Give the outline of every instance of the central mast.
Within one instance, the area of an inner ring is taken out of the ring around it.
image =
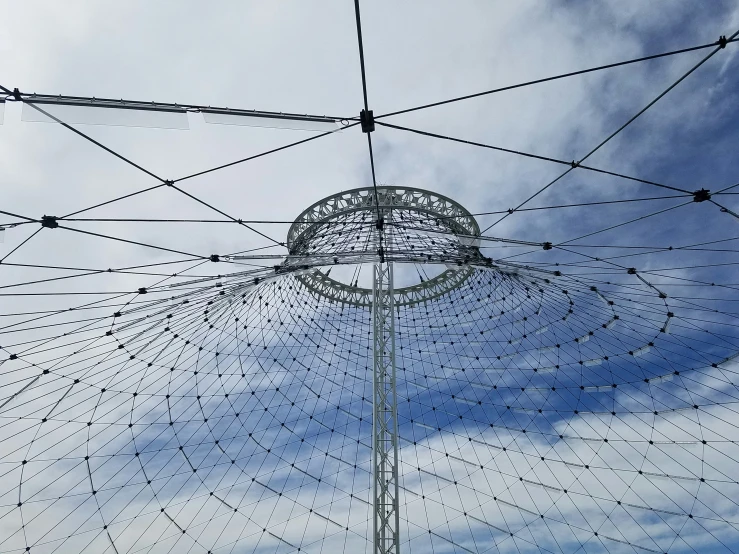
[[[449,198],[428,190],[395,186],[367,186],[337,193],[316,202],[298,216],[288,231],[287,240],[289,255],[274,271],[293,274],[297,282],[318,297],[362,310],[371,309],[372,327],[372,408],[371,473],[372,485],[371,500],[373,524],[371,541],[373,554],[400,554],[398,406],[396,388],[395,320],[400,306],[415,306],[440,297],[463,286],[474,273],[476,267],[490,267],[492,260],[482,256],[475,240],[481,232],[474,218],[465,208]],[[393,271],[396,264],[430,264],[447,267],[440,274],[405,287],[395,287]],[[372,287],[361,288],[356,280],[343,283],[340,276],[329,277],[330,266],[355,266],[372,264]]]
[[[378,210],[378,219],[376,225],[376,237],[378,248],[378,259],[374,262],[373,273],[372,314],[373,328],[373,463],[372,467],[374,520],[373,531],[374,554],[399,554],[399,516],[398,445],[396,378],[393,271],[392,262],[386,258],[390,245],[389,233],[385,233],[384,218],[390,219],[391,209],[382,211]]]

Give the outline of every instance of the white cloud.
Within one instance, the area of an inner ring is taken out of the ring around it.
[[[8,416],[1,449],[0,551],[113,552],[103,525],[108,522],[118,552],[208,551],[293,551],[278,535],[307,551],[367,550],[369,507],[344,493],[369,498],[369,475],[346,464],[368,468],[365,446],[349,452],[350,433],[369,441],[369,424],[344,415],[342,439],[331,438],[329,410],[339,404],[355,414],[368,412],[367,402],[347,403],[346,398],[371,394],[361,375],[347,386],[331,342],[343,353],[355,341],[333,306],[320,306],[314,324],[289,324],[313,332],[324,324],[333,338],[316,347],[272,329],[254,340],[326,372],[297,383],[299,370],[282,371],[250,350],[249,381],[215,379],[215,362],[160,336],[132,363],[125,359],[155,337],[149,330],[134,349],[118,350],[113,338],[103,336],[113,312],[181,292],[178,288],[116,298],[105,309],[74,312],[70,317],[102,319],[58,328],[32,329],[35,325],[65,321],[65,316],[46,317],[0,335],[4,356],[90,322],[91,328],[69,336],[85,341],[2,363],[2,397],[9,398],[40,372],[25,360],[53,370],[1,409]],[[645,446],[644,431],[668,440],[734,441],[733,365],[649,387],[635,386],[600,395],[619,409],[620,418],[558,416],[546,421],[550,431],[613,441],[609,447],[577,439],[548,441],[546,433],[478,430],[475,437],[511,451],[457,441],[471,431],[481,408],[471,407],[461,433],[449,422],[442,433],[401,450],[406,487],[427,486],[426,502],[404,492],[403,531],[414,550],[460,551],[449,539],[473,551],[577,551],[644,551],[593,536],[591,530],[643,546],[675,551],[734,545],[736,516],[733,442],[717,442],[695,454],[693,445]],[[6,5],[0,27],[1,85],[32,92],[179,102],[355,117],[362,104],[352,3],[234,4],[204,7],[202,3],[140,3],[24,4]],[[737,24],[732,5],[676,3],[670,7],[639,2],[551,4],[527,3],[364,3],[362,12],[370,105],[375,114],[716,39]],[[704,55],[704,51],[505,92],[395,117],[392,123],[566,160],[579,159]],[[595,166],[691,189],[724,187],[736,172],[734,156],[722,154],[734,135],[722,125],[736,117],[733,80],[734,46],[729,46],[589,161]],[[0,134],[0,209],[33,217],[65,214],[157,184],[155,180],[57,125],[21,122],[20,106],[8,101]],[[371,184],[365,137],[356,128],[181,183],[181,188],[236,218],[289,221],[314,201],[335,192]],[[560,166],[378,127],[373,137],[378,182],[445,193],[475,213],[512,208],[566,169]],[[209,125],[191,113],[189,131],[79,126],[80,130],[163,178],[178,178],[310,136],[297,132]],[[649,275],[679,317],[660,354],[620,366],[649,376],[673,364],[696,365],[679,350],[687,345],[712,360],[737,343],[729,307],[712,316],[692,299],[697,296],[735,302],[734,291]],[[45,229],[6,260],[11,263],[101,269],[167,262],[187,257],[59,229]],[[270,245],[267,240],[236,224],[69,222],[67,226],[200,255],[225,254]],[[539,242],[569,239],[670,205],[662,202],[598,208],[517,213],[493,228],[489,234]],[[689,244],[731,236],[731,218],[706,203],[589,239],[589,244]],[[165,277],[197,262],[135,269],[160,275],[106,273],[1,290],[31,292],[128,291],[250,268],[226,263],[200,265],[181,278]],[[79,217],[221,219],[221,215],[168,187],[82,213]],[[577,170],[529,205],[536,206],[661,195],[660,189]],[[732,282],[731,266],[707,270],[688,267],[728,260],[731,253],[668,252],[614,261],[644,270],[687,266],[668,274],[687,280]],[[619,346],[598,338],[581,349],[595,356],[636,343],[639,313],[655,323],[667,308],[654,303],[654,291],[637,282],[638,289],[610,287],[645,304],[624,304],[629,320],[612,334]],[[101,296],[0,296],[2,314],[69,308]],[[210,336],[206,327],[186,322],[185,308],[179,307],[181,334],[210,341],[204,349],[239,346],[238,330]],[[2,265],[0,286],[72,274],[76,271]],[[727,406],[659,417],[627,414],[659,401],[665,404],[720,402]],[[222,464],[229,455],[240,459],[237,472],[217,465],[203,485],[176,450],[190,439],[192,460]],[[93,500],[84,455],[101,448],[107,464],[95,467],[92,475],[122,488]],[[490,413],[505,401],[552,406],[550,396],[519,397],[510,392],[487,396]],[[654,472],[703,474],[709,484],[634,475],[634,467]],[[136,449],[148,440],[168,456],[151,456],[146,471],[129,462]],[[695,510],[698,520],[612,505],[619,499],[665,510]],[[1,258],[39,226],[32,224],[7,229]],[[165,353],[156,363],[202,372],[200,376],[147,369],[143,362],[157,348]],[[181,397],[170,412],[184,425],[173,433],[160,395],[165,388]],[[588,307],[566,332],[600,322],[607,310]],[[185,469],[165,490],[143,485],[151,470],[168,478]],[[301,483],[281,499],[250,478],[273,484]],[[284,240],[289,224],[253,225],[279,242]],[[568,495],[523,484],[516,476],[569,488]],[[19,482],[25,499],[38,489],[48,498],[16,509]],[[465,511],[502,529],[516,530],[513,539],[463,516]],[[239,511],[235,517],[207,492],[218,489]],[[243,313],[256,328],[268,327],[254,305]],[[591,473],[559,462],[583,462],[610,468]],[[530,378],[509,372],[497,382],[511,387]],[[412,465],[460,482],[458,488],[428,473],[419,479]],[[123,342],[150,325],[147,320],[115,337]],[[420,403],[429,406],[449,391],[441,385]],[[313,510],[353,528],[350,534],[306,510]],[[167,505],[174,520],[189,529],[184,535],[158,510]],[[41,546],[42,534],[58,523],[54,542]],[[496,259],[521,250],[496,248],[484,251]],[[211,395],[228,393],[244,403],[225,404]],[[591,370],[606,384],[613,365]],[[249,416],[242,425],[229,416],[235,406]],[[594,257],[634,252],[578,250]],[[213,448],[215,437],[230,437],[224,452]],[[88,436],[89,417],[99,422],[100,434]],[[561,263],[585,260],[552,250]],[[480,472],[444,453],[486,466]],[[10,316],[0,323],[16,324],[34,316]],[[526,370],[539,360],[508,362]],[[224,372],[242,373],[231,359]],[[207,415],[214,427],[194,426]],[[481,215],[482,228],[499,218]],[[563,265],[563,274],[588,271]],[[127,428],[131,415],[143,428]],[[202,408],[191,396],[208,397]],[[68,389],[76,377],[86,386]],[[259,429],[259,445],[247,435]]]

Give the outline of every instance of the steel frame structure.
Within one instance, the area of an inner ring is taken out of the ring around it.
[[[396,306],[420,302],[435,298],[463,284],[473,271],[469,266],[458,270],[449,270],[425,285],[418,285],[395,291],[393,281],[393,261],[413,263],[418,260],[386,258],[381,255],[367,261],[373,261],[373,286],[371,291],[345,285],[329,278],[318,269],[322,265],[316,256],[311,270],[306,276],[296,275],[299,280],[315,293],[343,302],[372,308],[373,336],[373,466],[374,517],[373,540],[375,553],[399,553],[398,439],[394,318]],[[340,194],[320,202],[305,211],[290,229],[288,244],[291,255],[302,249],[302,243],[310,243],[319,223],[339,213],[376,208],[378,214],[402,207],[432,216],[436,214],[441,215],[455,234],[467,240],[460,241],[464,246],[474,248],[481,231],[472,216],[450,199],[424,191],[379,187],[375,184],[373,197],[370,189],[358,189]],[[223,123],[226,117],[243,120],[242,124],[260,126],[277,126],[289,122],[297,128],[314,125],[334,131],[356,122],[357,118],[341,118],[209,107],[194,105],[184,105],[79,97],[23,94],[16,88],[10,100],[23,102],[43,114],[35,105],[92,108],[112,111],[118,110],[167,112],[176,114],[201,113],[211,123]],[[370,113],[371,127],[366,129],[362,120],[362,130],[367,133],[371,160],[373,155],[370,134],[374,129],[374,119],[368,105],[358,0],[355,5],[365,109],[362,114]],[[714,50],[684,76],[640,112],[588,154],[586,158],[605,144],[670,90],[686,76],[735,39],[737,32],[728,38],[721,36]],[[708,192],[702,189],[694,192],[696,203],[710,199]],[[490,93],[495,91],[482,93],[418,107],[413,110]],[[667,334],[672,313],[668,311],[667,319],[659,332]],[[485,267],[484,260],[463,260],[464,264]],[[164,515],[184,534],[184,529],[162,508]],[[614,305],[592,287],[592,291],[610,306]],[[114,551],[119,552],[108,530],[107,536]],[[637,275],[645,284],[665,297],[658,289]],[[516,274],[520,269],[509,263],[510,274]],[[459,142],[469,142],[427,133],[421,133]],[[572,169],[579,167],[590,169],[583,165],[579,162],[572,161]],[[254,286],[270,275],[253,278]],[[378,227],[377,244],[381,244],[382,229]],[[651,347],[651,343],[628,354],[635,355],[644,348]],[[612,64],[577,73],[610,67],[624,64]],[[133,165],[129,160],[106,148],[121,159]],[[116,329],[120,331],[136,323],[132,322]],[[229,508],[234,509],[218,496],[214,497]],[[735,354],[718,363],[725,363],[735,358]],[[612,538],[617,542],[635,546],[620,539]],[[19,392],[36,382],[37,377]],[[0,97],[0,109],[6,100]],[[673,374],[667,374],[657,378],[664,379]],[[524,267],[523,270],[545,271]],[[286,540],[269,533],[291,546]],[[722,211],[737,215],[723,207]],[[605,327],[616,320],[615,310],[614,317]],[[588,335],[574,341],[587,340]],[[625,63],[658,57],[653,56]],[[550,80],[559,76],[528,83]],[[0,88],[10,95],[9,89]],[[91,485],[92,474],[88,465]],[[387,115],[396,115],[403,112],[395,112]],[[223,286],[219,281],[214,287]],[[261,275],[260,271],[249,275]],[[402,296],[395,296],[403,290]]]
[[[373,187],[362,187],[338,193],[320,200],[302,212],[296,219],[288,231],[287,244],[290,254],[301,249],[301,243],[310,239],[315,230],[320,229],[320,225],[343,214],[359,211],[387,210],[395,208],[418,212],[426,215],[430,218],[438,218],[447,227],[462,235],[480,236],[480,228],[474,217],[462,206],[446,196],[427,190],[405,187],[377,186],[377,204]]]
[[[372,317],[373,325],[373,444],[372,465],[373,487],[373,541],[375,554],[399,554],[399,497],[397,409],[394,310],[393,263],[378,261],[374,264]]]
[[[380,186],[354,189],[330,196],[315,203],[297,217],[288,232],[287,245],[290,254],[283,263],[275,268],[276,273],[294,273],[296,279],[314,294],[342,303],[371,308],[373,355],[372,447],[373,529],[373,553],[378,554],[400,554],[399,480],[395,334],[395,313],[399,306],[416,304],[432,300],[462,286],[474,273],[476,267],[491,267],[492,261],[480,255],[478,247],[480,230],[475,218],[462,206],[449,198],[430,191],[405,187]],[[457,237],[457,251],[433,261],[458,266],[447,270],[423,283],[394,290],[393,263],[428,263],[429,257],[409,252],[394,252],[393,247],[393,215],[398,212],[414,212],[426,220],[435,220],[443,232]],[[316,252],[314,246],[320,243],[322,230],[355,212],[367,212],[368,224],[375,228],[369,236],[372,247],[360,253],[347,251],[348,256]],[[333,263],[372,263],[373,277],[372,290],[336,281],[320,270]]]
[[[466,266],[459,269],[448,269],[423,283],[394,289],[394,303],[395,307],[404,306],[411,306],[430,301],[462,286],[474,274],[474,267]],[[371,308],[374,302],[374,291],[369,289],[345,284],[331,278],[317,268],[302,274],[296,274],[296,279],[308,289],[318,295],[340,303]]]
[[[375,197],[373,187],[358,188],[332,195],[317,202],[302,212],[295,220],[288,231],[287,244],[290,253],[277,272],[294,272],[297,279],[307,288],[320,296],[349,305],[371,307],[374,303],[374,290],[340,282],[331,278],[319,269],[332,263],[346,264],[377,263],[377,250],[380,244],[379,234],[373,241],[374,249],[361,252],[328,253],[312,252],[311,246],[323,229],[350,213],[366,212],[373,226],[376,213],[382,213],[389,222],[393,211],[414,212],[430,220],[437,220],[441,232],[456,236],[458,241],[458,252],[434,256],[433,260],[419,252],[395,252],[389,243],[384,245],[384,257],[389,262],[426,264],[431,263],[459,266],[445,270],[440,274],[420,284],[394,289],[394,306],[412,305],[431,300],[463,285],[473,272],[472,266],[491,266],[492,261],[480,255],[477,241],[480,230],[475,218],[462,206],[448,197],[426,190],[407,187],[380,186]],[[384,232],[385,240],[389,240],[393,232]]]

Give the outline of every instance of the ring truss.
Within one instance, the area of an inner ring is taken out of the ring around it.
[[[435,263],[456,264],[461,269],[449,269],[419,284],[395,289],[393,302],[397,305],[413,304],[435,298],[461,285],[470,274],[469,263],[490,264],[490,260],[481,255],[478,249],[480,230],[475,218],[462,206],[445,196],[421,189],[382,186],[359,188],[330,196],[317,202],[300,214],[288,231],[287,246],[291,255],[278,271],[285,271],[297,267],[301,269],[298,279],[309,289],[338,302],[366,306],[372,306],[373,290],[335,280],[319,269],[309,270],[308,262],[324,265],[327,257],[336,264],[343,263],[359,264],[377,262],[379,244],[373,215],[379,211],[385,215],[387,226],[384,232],[389,242],[398,248],[385,248],[384,257],[391,261],[410,263]]]

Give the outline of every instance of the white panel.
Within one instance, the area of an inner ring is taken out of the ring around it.
[[[55,123],[54,119],[39,111],[35,106],[67,124],[78,124],[154,128],[188,130],[189,123],[186,111],[167,108],[156,109],[152,108],[147,108],[142,105],[121,103],[119,106],[111,103],[74,102],[66,103],[50,103],[45,102],[35,104],[24,101],[21,117],[21,121]]]
[[[231,112],[211,111],[202,110],[203,117],[206,123],[214,124],[286,129],[308,131],[333,131],[340,128],[338,121],[328,118],[324,119],[318,118],[295,116],[273,116],[258,112],[251,114],[247,112],[235,111]]]

